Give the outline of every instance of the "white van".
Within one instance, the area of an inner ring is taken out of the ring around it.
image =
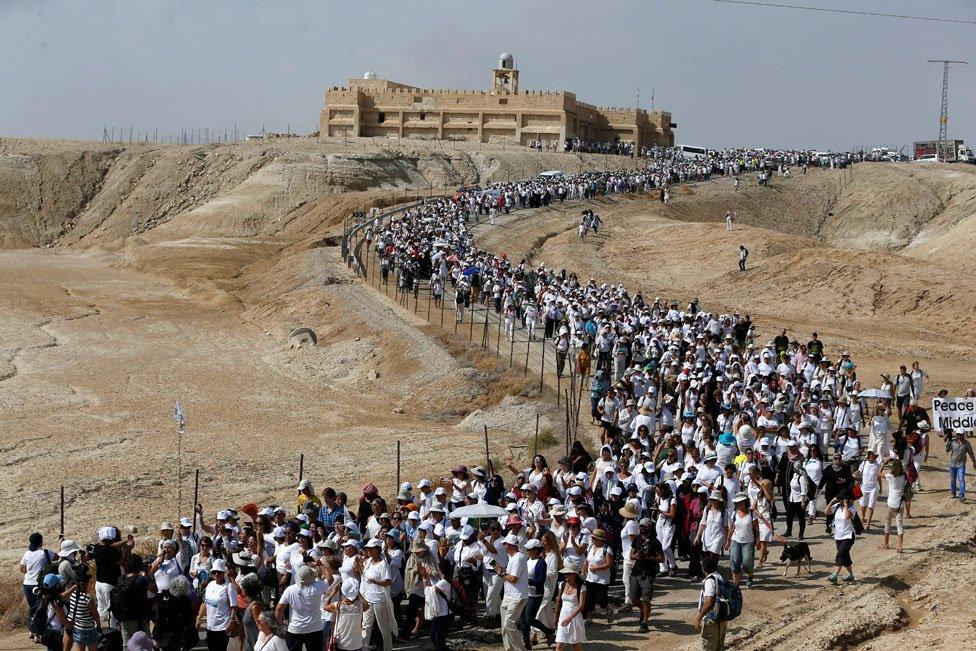
[[[675,148],[681,152],[681,156],[686,160],[698,160],[706,158],[708,155],[708,151],[706,148],[702,147],[683,145],[677,145]]]

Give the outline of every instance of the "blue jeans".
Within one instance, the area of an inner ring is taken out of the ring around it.
[[[959,466],[949,466],[950,484],[950,492],[953,496],[964,497],[966,485],[965,482],[965,465],[961,465]]]
[[[755,543],[739,543],[733,540],[730,547],[730,561],[732,573],[741,574],[744,569],[749,575],[753,572],[755,548]]]

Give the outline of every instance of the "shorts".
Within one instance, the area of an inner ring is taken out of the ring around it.
[[[100,633],[97,629],[81,629],[75,628],[72,633],[72,637],[75,642],[82,646],[90,646],[95,644],[99,641]]]
[[[644,575],[631,574],[630,579],[630,595],[632,600],[647,602],[651,601],[655,578],[652,574]]]
[[[609,586],[606,584],[595,583],[587,581],[585,582],[586,590],[586,600],[584,608],[586,614],[592,613],[596,606],[606,609],[609,604],[609,597],[608,592]]]
[[[875,508],[878,494],[878,488],[866,490],[862,488],[862,495],[859,501],[860,506],[866,508]]]
[[[850,553],[854,543],[854,537],[846,539],[835,539],[836,549],[835,565],[839,567],[847,567],[852,565],[852,561]]]
[[[903,396],[897,396],[896,400],[896,404],[899,411],[902,411],[907,404],[909,403],[910,399],[910,395]]]

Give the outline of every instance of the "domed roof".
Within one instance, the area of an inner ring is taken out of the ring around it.
[[[377,76],[375,72],[371,70],[369,70],[364,74],[363,79],[368,80],[374,80],[378,77]]]
[[[499,67],[504,68],[511,69],[514,65],[514,56],[508,52],[504,52],[499,55]]]

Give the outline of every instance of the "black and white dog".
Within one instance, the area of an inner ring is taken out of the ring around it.
[[[813,574],[811,568],[812,558],[809,546],[806,542],[799,542],[794,544],[786,544],[783,549],[780,560],[786,564],[784,571],[784,578],[788,575],[789,568],[794,562],[797,564],[796,577],[800,577],[800,572],[804,560],[806,560],[806,570],[809,574]]]

